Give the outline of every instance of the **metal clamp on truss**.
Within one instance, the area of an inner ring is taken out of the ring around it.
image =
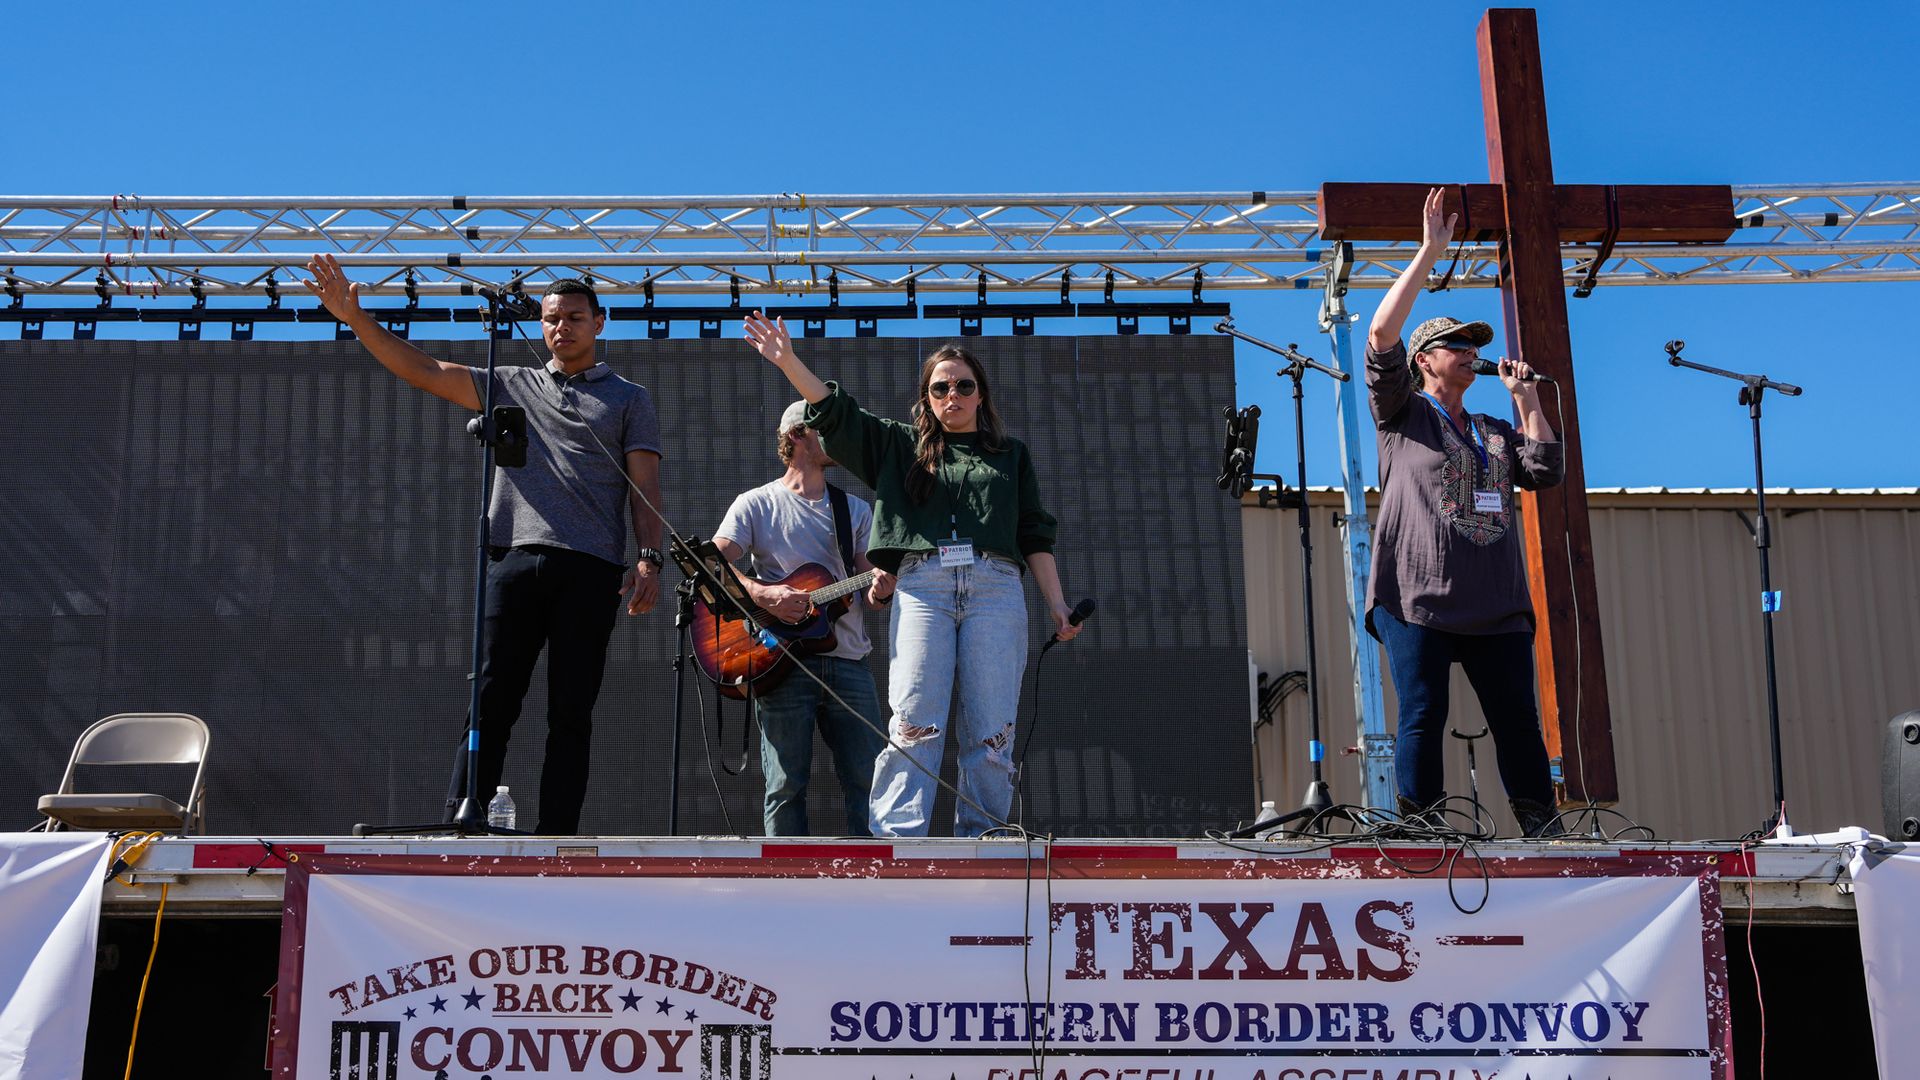
[[[976,279],[976,303],[968,305],[927,305],[924,311],[928,319],[959,319],[963,336],[978,336],[983,333],[983,320],[991,318],[1007,318],[1011,320],[1013,335],[1030,337],[1035,331],[1034,320],[1039,317],[1073,317],[1079,312],[1070,299],[1071,271],[1062,271],[1059,302],[1055,303],[988,303],[986,271],[980,271]]]
[[[1173,334],[1189,334],[1192,316],[1227,316],[1231,314],[1231,305],[1223,302],[1208,302],[1201,299],[1204,280],[1201,272],[1196,269],[1189,301],[1163,301],[1117,302],[1113,299],[1116,282],[1114,270],[1109,269],[1106,276],[1102,302],[1096,303],[1081,303],[1077,313],[1083,317],[1111,315],[1116,318],[1116,333],[1123,335],[1138,334],[1140,317],[1166,317],[1169,321],[1169,332]]]

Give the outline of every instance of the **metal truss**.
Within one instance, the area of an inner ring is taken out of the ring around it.
[[[719,297],[747,294],[799,296],[874,293],[1063,293],[1074,288],[1129,292],[1319,288],[1331,259],[1331,246],[1318,237],[1315,193],[1250,192],[546,198],[303,198],[0,196],[0,271],[15,305],[29,295],[97,295],[102,304],[128,297],[261,298],[289,290],[313,251],[334,252],[368,295],[455,296],[523,274],[531,291],[553,277],[590,274],[604,292]],[[1621,244],[1612,248],[1596,279],[1603,286],[1920,280],[1920,183],[1735,187],[1731,213],[1740,223],[1730,242],[1710,245]],[[1356,244],[1350,284],[1382,289],[1406,266],[1410,243]],[[1484,244],[1465,247],[1453,281],[1462,288],[1495,286],[1497,248]],[[1569,285],[1585,276],[1597,245],[1567,245],[1562,252]]]

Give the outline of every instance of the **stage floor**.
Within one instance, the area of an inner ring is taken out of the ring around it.
[[[1348,861],[1390,858],[1403,870],[1426,870],[1436,877],[1448,874],[1447,849],[1424,843],[1382,843],[1339,839],[1261,843],[1076,839],[1025,844],[1016,839],[938,839],[900,840],[614,837],[453,837],[226,836],[165,838],[147,848],[132,871],[106,886],[103,914],[109,917],[152,913],[163,883],[168,884],[167,914],[280,918],[287,861],[309,854],[422,856],[475,861],[509,857],[609,860],[658,859],[681,864],[713,863],[717,876],[733,876],[747,860],[762,874],[805,877],[830,868],[836,875],[856,874],[861,863],[925,860],[931,873],[947,860],[1032,860],[1032,876],[1045,876],[1049,854],[1056,879],[1096,866],[1111,874],[1115,864],[1135,869],[1142,879],[1185,875],[1201,860],[1237,862],[1266,859]],[[1598,840],[1532,841],[1478,842],[1456,850],[1450,872],[1461,881],[1478,878],[1473,859],[1660,859],[1675,855],[1717,857],[1721,878],[1721,902],[1729,926],[1751,921],[1762,924],[1853,925],[1856,913],[1846,870],[1847,847],[1800,843],[1742,847],[1720,842],[1624,843]]]

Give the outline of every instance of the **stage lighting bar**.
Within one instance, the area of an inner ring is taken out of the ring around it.
[[[131,301],[198,294],[206,299],[258,296],[275,277],[283,289],[315,250],[336,253],[367,296],[455,297],[524,272],[533,291],[553,278],[591,273],[604,294],[651,293],[691,297],[901,293],[910,282],[922,293],[974,293],[984,278],[998,294],[1054,292],[1065,282],[1110,276],[1121,293],[1173,292],[1197,271],[1216,292],[1320,288],[1333,250],[1318,234],[1314,192],[1227,192],[899,195],[658,196],[589,198],[0,196],[0,263],[10,297],[110,295]],[[1729,211],[1740,227],[1724,245],[1625,244],[1610,249],[1593,280],[1601,285],[1920,280],[1920,183],[1735,186]],[[1355,243],[1350,286],[1385,288],[1413,256],[1411,243]],[[1497,247],[1480,243],[1463,249],[1456,287],[1495,286]],[[1599,250],[1593,244],[1564,245],[1563,262],[1570,285],[1584,278]]]

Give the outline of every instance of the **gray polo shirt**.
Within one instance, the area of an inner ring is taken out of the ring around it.
[[[1366,352],[1366,382],[1377,427],[1381,499],[1374,535],[1367,610],[1369,630],[1374,607],[1383,607],[1402,621],[1454,633],[1480,635],[1530,631],[1535,623],[1525,575],[1514,488],[1535,489],[1557,485],[1563,477],[1563,445],[1531,441],[1505,421],[1475,413],[1472,428],[1464,433],[1412,385],[1404,342],[1383,353]],[[1475,490],[1497,492],[1498,510],[1475,508]],[[1484,468],[1472,442],[1476,437],[1487,457]]]
[[[624,454],[636,449],[661,454],[658,420],[649,392],[601,363],[571,377],[563,375],[550,360],[546,367],[496,366],[494,403],[523,406],[528,418],[528,453],[525,467],[496,469],[490,510],[492,542],[499,546],[549,545],[590,554],[620,566],[626,563],[629,488],[624,473]],[[486,393],[484,368],[469,371],[482,402]]]

